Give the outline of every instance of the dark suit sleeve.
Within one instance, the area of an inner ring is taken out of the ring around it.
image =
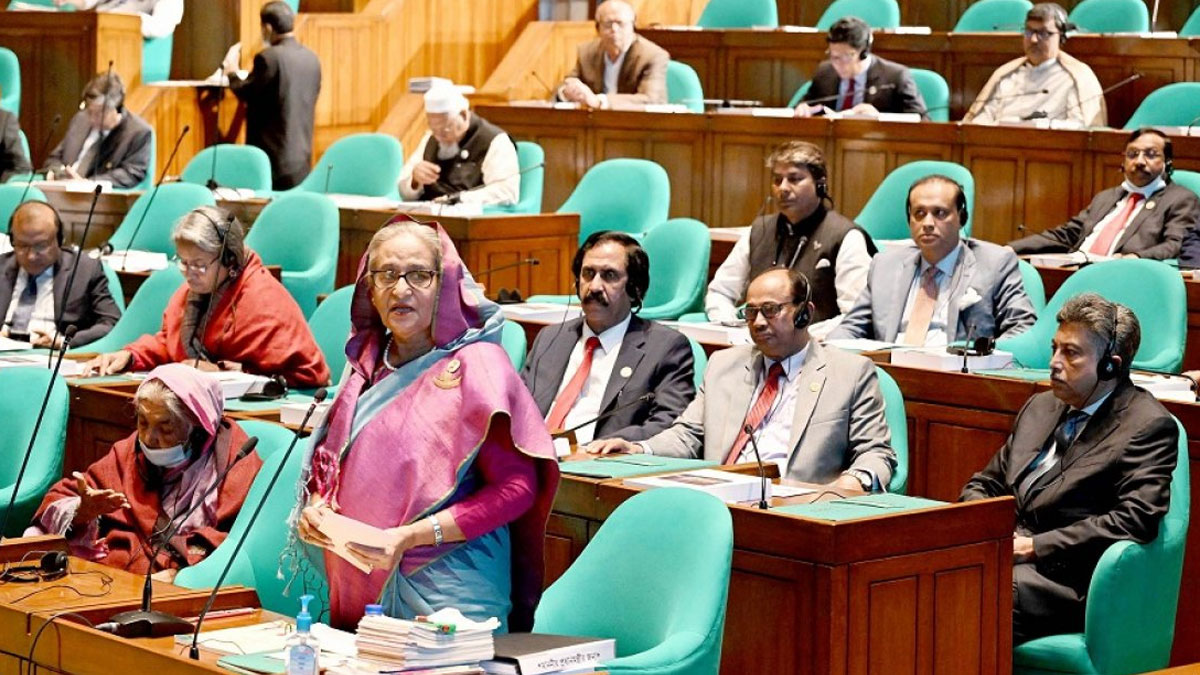
[[[996,285],[996,294],[992,301],[995,314],[996,336],[1012,337],[1021,333],[1033,326],[1037,319],[1037,315],[1026,291],[1021,276],[1017,256],[1006,249],[1002,249],[1006,255],[997,276],[999,281]]]
[[[520,375],[522,380],[532,395],[536,384],[535,378],[537,371],[536,364],[541,360],[543,350],[548,346],[549,339],[547,336],[548,330],[540,330],[535,337],[533,344],[523,365]],[[547,414],[544,410],[542,414]]]
[[[649,391],[653,391],[655,397],[651,404],[651,412],[642,425],[633,425],[605,433],[603,437],[617,437],[632,441],[644,440],[670,427],[688,405],[695,397],[694,370],[695,366],[690,344],[685,336],[670,329],[674,335],[669,348],[659,359]],[[665,340],[668,329],[656,331],[658,340]]]
[[[929,120],[926,104],[909,69],[898,65],[899,72],[896,81],[897,85],[893,99],[896,105],[896,110],[885,112],[914,113],[921,115],[922,120]]]
[[[1139,251],[1134,251],[1140,258],[1162,260],[1179,257],[1184,239],[1187,235],[1200,220],[1200,199],[1188,189],[1182,187],[1178,199],[1174,200],[1163,215],[1163,221],[1159,243]]]
[[[234,74],[230,74],[229,83],[230,88],[240,101],[246,102],[257,101],[267,83],[274,82],[278,75],[278,65],[273,56],[264,51],[255,56],[252,70],[244,80]]]
[[[1178,455],[1178,429],[1173,418],[1165,414],[1157,416],[1141,427],[1136,435],[1128,441],[1120,455],[1120,474],[1116,488],[1117,498],[1115,506],[1106,513],[1091,516],[1057,529],[1033,535],[1035,558],[1044,559],[1069,551],[1071,555],[1098,556],[1112,543],[1119,540],[1132,540],[1145,543],[1157,536],[1158,524],[1168,509],[1171,477]]]
[[[1195,224],[1188,228],[1183,240],[1179,257],[1179,264],[1180,268],[1194,269],[1200,267],[1200,231],[1196,228],[1200,227],[1200,224]]]
[[[1017,254],[1046,253],[1061,253],[1075,250],[1084,239],[1083,231],[1086,223],[1096,223],[1105,213],[1092,213],[1098,206],[1099,194],[1084,210],[1060,226],[1013,241],[1009,245]]]
[[[90,326],[78,331],[73,341],[73,345],[82,346],[95,341],[108,334],[119,319],[121,314],[113,298],[109,287],[107,278],[101,266],[97,265],[89,281],[84,301],[90,305],[87,311],[81,311],[81,315],[94,317],[94,323]]]
[[[803,98],[803,102],[812,104],[811,102],[818,99],[825,99],[838,93],[839,80],[833,72],[832,67],[828,62],[822,62],[815,71],[810,85]],[[836,107],[836,101],[830,100],[823,100],[812,105],[827,105],[831,107]]]
[[[121,164],[114,165],[110,171],[95,174],[91,178],[96,181],[105,180],[111,181],[114,187],[131,188],[139,184],[153,168],[149,166],[152,134],[149,127],[137,129],[137,136],[131,141],[128,151],[122,159]]]
[[[15,115],[3,115],[4,127],[0,132],[0,182],[6,181],[11,174],[29,173],[32,169],[29,159],[25,155],[20,142],[19,125]]]

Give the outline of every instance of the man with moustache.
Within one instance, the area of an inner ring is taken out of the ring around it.
[[[594,424],[587,424],[574,432],[579,443],[609,436],[640,441],[668,427],[695,396],[693,356],[688,338],[674,330],[636,316],[650,283],[648,256],[636,239],[622,232],[604,231],[591,234],[576,253],[572,266],[584,317],[539,332],[521,374],[552,431],[569,429],[601,416]]]
[[[713,353],[696,398],[670,428],[638,443],[616,438],[593,442],[585,449],[592,453],[626,452],[706,459],[730,464],[755,461],[753,433],[763,461],[778,463],[781,475],[799,481],[831,484],[834,488],[873,491],[885,489],[897,464],[874,364],[866,357],[823,346],[809,337],[808,326],[814,311],[809,283],[801,273],[791,269],[771,269],[752,280],[743,312],[753,344],[732,347]]]
[[[578,103],[590,109],[604,109],[626,105],[662,104],[667,102],[666,74],[669,55],[665,50],[635,33],[636,16],[633,7],[622,0],[605,0],[595,10],[595,24],[598,38],[579,46],[577,62],[555,93],[556,100]]]
[[[1115,541],[1130,540],[1144,543],[1152,540],[1169,505],[1171,476],[1177,461],[1178,428],[1174,419],[1153,396],[1129,380],[1130,364],[1141,340],[1137,317],[1127,308],[1088,292],[1068,300],[1057,315],[1058,328],[1052,342],[1051,373],[1052,391],[1035,394],[1019,412],[1008,439],[984,469],[971,478],[962,491],[961,500],[1014,496],[1017,522],[1013,540],[1013,642],[1019,643],[1042,636],[1083,631],[1088,588],[1099,558]]]
[[[1155,128],[1140,128],[1130,134],[1122,158],[1123,183],[1097,194],[1085,210],[1058,227],[1011,242],[1010,246],[1019,254],[1071,252],[1079,251],[1088,256],[1135,257],[1160,260],[1181,257],[1190,261],[1195,254],[1180,255],[1184,241],[1200,220],[1200,199],[1190,190],[1171,182],[1173,152],[1170,138]]]

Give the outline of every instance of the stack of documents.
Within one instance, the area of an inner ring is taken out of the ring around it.
[[[1160,400],[1171,400],[1191,402],[1196,400],[1196,394],[1192,388],[1192,382],[1186,377],[1143,372],[1132,372],[1131,377],[1134,384],[1146,390]]]
[[[156,271],[167,268],[169,263],[167,254],[155,252],[135,250],[123,250],[101,257],[113,270],[135,273]]]
[[[956,371],[961,369],[964,361],[963,355],[950,353],[943,347],[925,347],[923,348],[912,348],[894,349],[891,353],[891,363],[895,365],[943,371]],[[1013,358],[1011,353],[998,350],[986,355],[968,355],[966,364],[969,371],[1005,369],[1012,366]]]
[[[680,487],[706,492],[730,503],[748,501],[757,501],[763,494],[764,484],[757,475],[747,475],[712,469],[702,469],[686,472],[624,480],[626,485],[645,488]],[[771,484],[767,483],[765,496],[768,500],[771,496]]]
[[[444,608],[428,616],[412,621],[383,616],[364,616],[358,625],[356,642],[358,667],[376,668],[375,672],[388,672],[426,668],[430,669],[455,666],[478,666],[479,662],[494,658],[493,632],[500,626],[499,620],[494,617],[482,622],[471,621],[454,608]]]

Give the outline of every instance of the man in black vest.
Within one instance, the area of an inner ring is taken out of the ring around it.
[[[514,205],[519,197],[520,179],[516,146],[505,131],[470,111],[467,100],[457,88],[449,84],[435,84],[424,96],[426,117],[430,129],[417,145],[417,149],[408,160],[401,172],[398,188],[402,198],[408,201],[436,200],[441,202],[486,205]]]
[[[708,318],[713,321],[735,321],[737,305],[743,302],[749,280],[774,267],[797,269],[811,281],[814,316],[809,331],[819,339],[836,325],[841,314],[849,310],[866,285],[868,267],[876,250],[869,236],[853,222],[833,210],[827,184],[828,179],[823,153],[814,144],[790,140],[772,151],[766,164],[772,173],[771,197],[778,211],[761,215],[767,203],[752,223],[748,234],[739,240],[710,283],[705,302]]]

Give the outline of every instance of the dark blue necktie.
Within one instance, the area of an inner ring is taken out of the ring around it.
[[[29,276],[24,290],[18,299],[18,303],[14,310],[10,327],[10,334],[21,336],[29,335],[29,326],[37,300],[37,279]]]

